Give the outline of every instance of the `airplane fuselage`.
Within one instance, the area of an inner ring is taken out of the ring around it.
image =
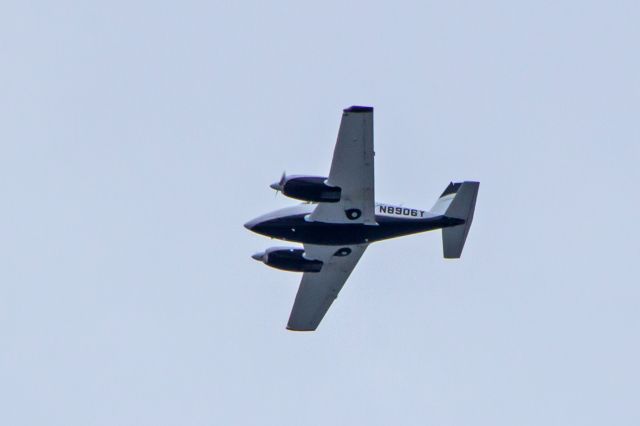
[[[272,238],[303,243],[323,245],[342,245],[365,244],[396,237],[408,235],[462,224],[465,220],[446,217],[441,215],[437,216],[423,210],[380,204],[376,206],[376,219],[377,225],[340,223],[329,223],[309,220],[309,216],[316,205],[310,204],[302,205],[286,208],[261,216],[245,224],[247,228],[255,232]]]

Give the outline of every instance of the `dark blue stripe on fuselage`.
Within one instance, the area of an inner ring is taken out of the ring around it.
[[[334,224],[319,222],[308,222],[304,220],[305,215],[294,215],[263,222],[254,226],[252,230],[260,234],[279,239],[304,243],[327,245],[345,245],[369,243],[381,240],[453,226],[464,223],[464,220],[439,216],[434,218],[420,219],[406,219],[383,216],[376,216],[377,225],[351,224]]]

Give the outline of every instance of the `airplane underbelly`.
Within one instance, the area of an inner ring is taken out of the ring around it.
[[[295,229],[290,235],[292,240],[305,243],[327,245],[343,245],[360,244],[365,243],[368,236],[366,230],[367,225],[357,224],[337,224],[319,223],[307,223]]]
[[[288,218],[264,223],[257,227],[255,231],[274,238],[303,243],[326,245],[347,245],[369,243],[381,240],[442,227],[438,220],[407,220],[378,217],[379,225],[355,224],[339,224],[307,221],[302,218]]]

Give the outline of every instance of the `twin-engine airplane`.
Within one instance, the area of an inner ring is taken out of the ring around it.
[[[375,203],[374,186],[373,107],[353,106],[344,110],[328,177],[304,176],[284,176],[270,187],[287,196],[308,202],[303,204],[278,210],[259,217],[244,224],[249,230],[273,238],[302,243],[305,248],[274,247],[253,255],[253,258],[275,268],[289,271],[304,272],[287,326],[288,330],[311,331],[316,329],[369,244],[381,240],[438,229],[442,229],[444,258],[460,258],[472,222],[479,185],[475,182],[450,183],[430,211]]]

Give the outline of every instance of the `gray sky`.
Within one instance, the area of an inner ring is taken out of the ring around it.
[[[323,425],[639,425],[640,369],[638,259],[640,60],[638,54],[640,7],[636,1],[472,2],[178,2],[3,2],[0,11],[0,425]],[[241,224],[264,212],[296,203],[267,188],[282,173],[327,174],[342,108],[354,104],[375,106],[376,188],[378,201],[429,208],[450,180],[480,180],[481,186],[474,223],[461,261],[443,261],[439,231],[375,244],[367,252],[316,333],[294,333],[284,330],[300,276],[271,269],[249,258],[252,253],[280,243],[247,232]]]

